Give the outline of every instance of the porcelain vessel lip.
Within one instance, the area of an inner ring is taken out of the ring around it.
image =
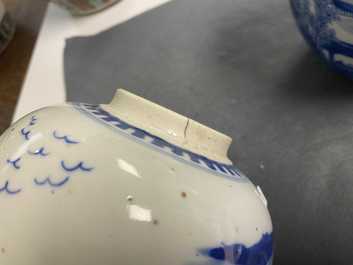
[[[181,147],[185,149],[199,154],[216,161],[228,164],[233,164],[227,156],[228,150],[233,140],[228,136],[168,109],[141,97],[131,93],[123,89],[118,89],[112,101],[106,105],[102,105],[103,109],[119,117],[123,120],[137,127],[145,130],[157,136],[166,141]]]

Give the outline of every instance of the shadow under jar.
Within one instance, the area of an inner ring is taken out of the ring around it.
[[[89,15],[103,10],[107,8],[120,1],[121,0],[55,0],[53,1],[67,8],[73,15],[78,16]]]
[[[0,53],[2,53],[5,49],[9,43],[13,36],[15,31],[15,24],[10,15],[6,10],[5,6],[1,0],[0,1]]]

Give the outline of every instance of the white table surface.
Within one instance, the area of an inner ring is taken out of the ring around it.
[[[66,100],[63,63],[63,56],[66,39],[75,36],[87,36],[94,35],[113,26],[124,22],[152,9],[171,1],[172,0],[122,0],[122,1],[101,13],[85,17],[72,17],[69,12],[52,3],[49,4],[38,38],[21,92],[13,118],[14,121],[35,110],[50,105],[63,103]]]

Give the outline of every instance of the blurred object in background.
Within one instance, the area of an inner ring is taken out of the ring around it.
[[[87,15],[98,12],[104,9],[109,7],[114,4],[120,1],[121,0],[53,0],[60,5],[65,7],[74,15],[80,16],[83,15]]]
[[[3,0],[0,0],[0,54],[5,49],[12,38],[14,34],[15,28],[15,24],[8,12],[6,10],[5,6],[2,1]]]
[[[310,45],[332,69],[344,74],[348,77],[353,79],[353,0],[324,0],[315,1],[309,0],[290,0],[292,10],[298,26],[305,39]]]

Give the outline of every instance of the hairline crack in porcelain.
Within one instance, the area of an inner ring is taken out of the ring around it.
[[[353,1],[349,0],[290,0],[292,10],[298,26],[305,39],[333,69],[346,75],[353,79]]]
[[[272,265],[272,225],[265,199],[260,189],[254,186],[227,158],[227,151],[231,141],[229,137],[173,112],[123,90],[119,90],[109,105],[95,105],[79,103],[44,108],[28,115],[10,127],[0,138],[0,194],[2,218],[0,224],[4,228],[0,242],[0,248],[6,249],[6,254],[0,256],[1,265],[80,264],[87,265],[101,263],[108,265],[117,263],[128,264],[180,265],[217,264]]]

